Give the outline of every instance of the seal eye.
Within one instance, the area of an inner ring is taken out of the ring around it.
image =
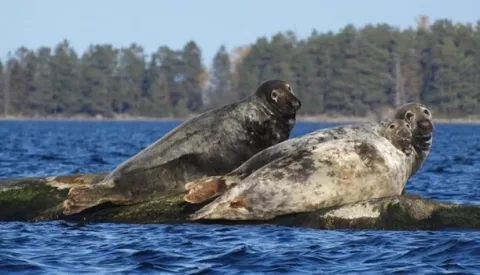
[[[430,113],[426,108],[423,112],[425,115],[429,116],[430,114]]]
[[[279,93],[275,88],[274,91],[273,89],[271,93],[271,97],[276,103],[278,98]]]
[[[290,93],[292,91],[291,86],[288,84],[286,84],[287,89]]]
[[[392,124],[388,127],[391,129],[395,129],[395,124]]]

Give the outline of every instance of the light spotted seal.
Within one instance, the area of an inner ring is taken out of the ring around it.
[[[252,173],[267,164],[279,158],[294,154],[301,150],[312,150],[322,143],[338,139],[354,137],[365,137],[377,135],[383,124],[388,122],[389,118],[382,121],[359,124],[343,125],[335,127],[322,129],[313,132],[299,137],[292,138],[268,148],[258,153],[237,168],[225,175],[219,175],[202,178],[186,183],[185,187],[189,193],[184,196],[185,201],[192,203],[201,203],[218,196],[224,193],[230,188],[247,177]],[[413,134],[413,143],[415,156],[414,168],[410,177],[422,166],[429,153],[432,142],[432,114],[423,104],[415,103],[407,103],[396,110],[393,119],[403,119],[409,123]]]
[[[301,101],[295,96],[290,85],[281,80],[267,80],[259,85],[255,93],[240,101],[201,114],[185,122],[131,158],[121,164],[100,182],[93,185],[74,187],[70,189],[67,200],[64,201],[64,215],[71,215],[100,204],[108,202],[114,204],[123,205],[146,201],[155,196],[170,195],[185,192],[184,183],[197,178],[212,175],[224,174],[238,166],[260,151],[273,145],[288,139],[296,119],[296,113],[301,106]]]
[[[302,150],[271,162],[257,170],[212,202],[199,210],[191,216],[191,220],[206,219],[243,220],[268,220],[280,215],[303,212],[308,212],[369,199],[397,195],[401,193],[414,168],[413,139],[409,123],[401,119],[397,119],[382,125],[378,135],[365,137],[359,136],[329,141],[319,144],[314,150]]]

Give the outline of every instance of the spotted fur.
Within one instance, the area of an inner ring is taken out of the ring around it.
[[[364,136],[360,135],[320,143],[311,150],[300,150],[294,153],[277,159],[257,170],[221,196],[192,215],[191,219],[268,220],[280,215],[293,213],[313,211],[319,209],[351,203],[363,200],[400,194],[411,174],[416,156],[413,152],[412,145],[413,138],[410,125],[405,120],[394,120],[389,123],[383,123],[375,135]]]

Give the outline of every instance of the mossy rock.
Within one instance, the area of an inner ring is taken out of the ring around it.
[[[97,182],[102,179],[105,174],[90,174],[43,178],[29,178],[0,181],[0,221],[31,221],[66,220],[80,222],[156,223],[181,223],[190,222],[188,216],[206,204],[194,205],[187,203],[183,200],[183,194],[172,196],[160,197],[144,203],[124,206],[118,206],[106,204],[93,208],[76,215],[66,216],[62,215],[63,203],[71,186],[87,184]],[[277,217],[271,220],[263,221],[235,221],[215,220],[195,221],[200,223],[217,224],[264,224],[321,229],[374,229],[403,230],[455,228],[480,228],[480,206],[472,205],[460,205],[436,202],[416,196],[409,195],[374,199],[312,212],[291,214]]]
[[[32,186],[20,188],[14,188],[0,192],[0,220],[7,221],[14,221],[19,220],[34,221],[48,219],[54,219],[58,218],[61,212],[60,207],[68,192],[68,189],[61,190],[47,185],[32,185]]]

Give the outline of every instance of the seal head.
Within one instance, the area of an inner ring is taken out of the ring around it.
[[[412,146],[413,138],[410,123],[404,120],[400,119],[394,119],[391,123],[387,124],[382,135],[391,142],[393,146],[405,153],[407,155],[411,155],[413,150],[413,144]]]
[[[268,80],[264,82],[258,87],[257,92],[257,96],[261,97],[268,105],[270,109],[278,113],[288,115],[295,114],[301,107],[301,102],[295,95],[290,85],[284,81],[274,79],[276,80]]]
[[[429,152],[432,144],[433,136],[433,132],[434,128],[432,120],[432,113],[425,105],[417,103],[408,103],[403,105],[399,108],[395,114],[394,119],[403,119],[409,123],[412,129],[413,139],[413,145],[417,153],[425,157]]]

